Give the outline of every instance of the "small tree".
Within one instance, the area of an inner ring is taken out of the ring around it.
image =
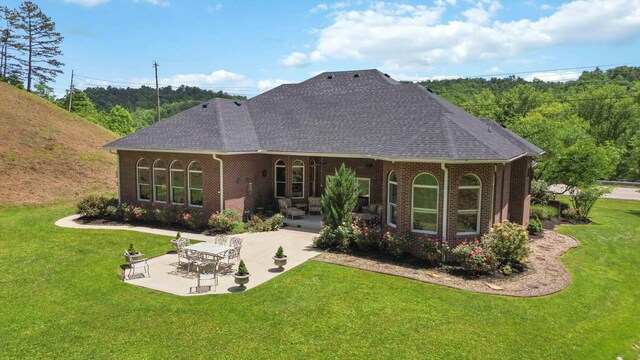
[[[242,275],[240,276],[249,275],[249,272],[243,260],[241,260],[238,267],[237,275]]]
[[[570,191],[571,198],[573,205],[577,212],[579,219],[587,220],[590,212],[593,206],[600,196],[611,192],[611,188],[606,187],[594,186],[586,186],[588,187],[576,188],[572,188]]]
[[[322,219],[325,225],[332,229],[336,229],[344,223],[350,223],[352,219],[352,211],[356,208],[359,193],[359,189],[354,170],[348,169],[344,163],[336,170],[335,175],[327,178],[327,183],[324,191],[321,197],[322,215]]]
[[[124,108],[116,104],[111,110],[108,116],[107,121],[107,125],[110,130],[120,135],[126,135],[130,134],[133,130],[132,123],[132,117],[130,113]]]

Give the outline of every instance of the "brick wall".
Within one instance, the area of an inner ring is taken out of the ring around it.
[[[248,154],[245,155],[219,156],[223,159],[224,165],[224,188],[225,208],[233,209],[241,213],[246,209],[253,213],[256,207],[260,206],[264,207],[268,202],[273,190],[273,166],[270,155],[256,154]]]
[[[528,226],[530,201],[531,161],[531,157],[523,157],[512,162],[511,183],[509,205],[509,220],[518,223]]]
[[[137,191],[136,166],[139,159],[144,158],[148,160],[150,167],[152,167],[154,161],[158,159],[164,160],[167,170],[167,175],[170,180],[169,168],[171,163],[175,160],[180,161],[184,168],[184,183],[188,186],[187,169],[188,165],[193,161],[197,161],[201,164],[203,171],[203,206],[202,208],[205,212],[212,213],[219,210],[219,168],[218,161],[213,159],[212,155],[158,152],[128,151],[118,150],[119,161],[120,181],[120,198],[122,202],[142,204],[149,204],[153,201],[137,201]],[[158,203],[154,203],[159,206],[165,206],[166,204]],[[185,196],[188,190],[186,186],[185,191]]]

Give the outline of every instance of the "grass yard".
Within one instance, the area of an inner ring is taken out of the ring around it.
[[[124,284],[119,278],[123,251],[131,242],[148,255],[159,255],[169,250],[168,238],[124,231],[58,229],[52,223],[73,210],[66,206],[0,208],[0,260],[4,272],[0,278],[0,357],[17,358],[176,358],[299,358],[303,357],[400,358],[570,358],[613,359],[619,355],[632,360],[639,355],[631,346],[640,342],[640,202],[600,199],[592,213],[596,225],[562,226],[560,231],[581,240],[582,246],[569,252],[562,259],[575,278],[567,290],[551,296],[531,299],[511,298],[470,293],[400,278],[311,261],[247,293],[184,298]]]

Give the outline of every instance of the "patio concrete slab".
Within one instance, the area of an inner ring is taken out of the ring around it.
[[[284,228],[274,232],[248,233],[233,235],[243,239],[241,254],[241,259],[244,260],[251,275],[249,282],[246,286],[247,291],[283,273],[277,270],[272,258],[279,246],[283,246],[288,259],[284,272],[301,264],[321,252],[312,246],[312,239],[318,234],[310,231],[302,231]],[[196,275],[177,268],[178,258],[177,254],[166,254],[148,260],[150,276],[148,277],[136,274],[133,279],[124,278],[126,283],[183,296],[232,293],[239,290],[231,274],[220,276],[217,288],[205,293],[190,292],[190,288],[197,286],[197,279]],[[174,238],[176,231],[157,229],[140,226],[81,225],[73,221],[79,216],[75,215],[58,220],[55,225],[68,228],[88,229],[128,230],[167,236]],[[182,236],[195,240],[204,241],[212,241],[213,237],[200,234],[181,232]],[[210,285],[213,281],[205,281],[202,285]]]
[[[284,218],[283,221],[288,227],[309,231],[317,233],[321,230],[321,224],[322,220],[321,215],[307,215],[303,218],[293,218],[295,219],[288,218]]]

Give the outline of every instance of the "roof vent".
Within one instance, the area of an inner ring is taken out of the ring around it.
[[[333,75],[329,75],[328,74],[327,79],[331,79],[335,76]]]
[[[434,92],[431,88],[427,88],[427,91],[431,93],[435,93]]]
[[[238,106],[241,106],[241,103],[237,101],[234,101],[234,104]]]
[[[209,103],[204,103],[203,105],[202,103],[202,108],[207,108],[208,104]]]
[[[355,73],[353,76],[354,78],[358,78],[359,77],[359,73]]]
[[[391,78],[389,77],[391,76],[386,73],[383,74],[383,75],[388,78]]]

